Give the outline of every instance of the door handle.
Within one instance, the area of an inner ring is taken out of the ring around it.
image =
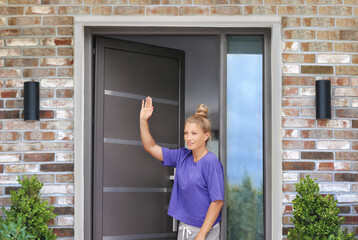
[[[173,219],[173,232],[176,232],[177,230],[177,220],[175,218],[171,218]]]

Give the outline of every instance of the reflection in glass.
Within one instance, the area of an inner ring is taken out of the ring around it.
[[[227,240],[259,240],[264,239],[263,174],[263,46],[263,41],[261,36],[228,36],[227,73],[227,219],[228,226]]]

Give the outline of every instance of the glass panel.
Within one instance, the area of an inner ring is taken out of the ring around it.
[[[255,240],[264,239],[264,218],[263,185],[263,40],[261,36],[228,36],[227,57],[227,219],[227,240]]]

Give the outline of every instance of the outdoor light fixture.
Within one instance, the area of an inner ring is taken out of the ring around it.
[[[316,119],[331,119],[331,84],[330,80],[317,80],[316,83]]]
[[[28,81],[24,83],[24,120],[27,121],[38,121],[39,119],[39,82],[32,81]]]

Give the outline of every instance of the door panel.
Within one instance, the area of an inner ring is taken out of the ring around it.
[[[144,151],[140,140],[139,121],[139,114],[142,100],[147,96],[153,97],[155,111],[149,122],[151,132],[155,140],[163,146],[176,148],[184,145],[181,137],[183,131],[184,109],[183,101],[184,65],[185,56],[183,51],[124,41],[97,37],[96,42],[96,64],[94,124],[94,158],[93,235],[95,239],[170,239],[176,236],[173,230],[173,220],[167,214],[172,185],[170,178],[174,173],[174,168],[163,167],[160,161],[155,159]]]

